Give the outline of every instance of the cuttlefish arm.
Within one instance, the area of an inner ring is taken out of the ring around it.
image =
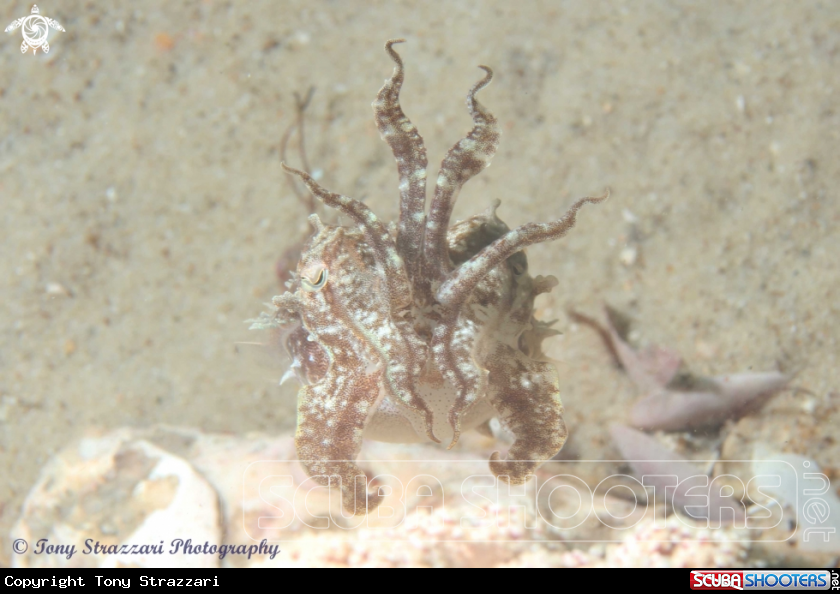
[[[567,432],[563,416],[564,411],[559,392],[559,378],[555,367],[549,363],[533,360],[508,345],[500,343],[484,364],[489,371],[489,400],[499,414],[499,420],[516,436],[504,459],[498,451],[492,454],[489,465],[494,475],[512,484],[522,484],[545,462],[557,454],[565,443]]]
[[[390,147],[397,163],[400,195],[400,213],[396,243],[397,252],[403,259],[415,293],[420,289],[419,269],[421,264],[425,225],[426,171],[428,163],[424,142],[416,128],[402,110],[399,100],[400,91],[404,80],[403,62],[392,46],[406,40],[394,39],[386,42],[385,49],[395,64],[394,72],[381,89],[372,105],[377,126],[383,139]]]
[[[380,496],[367,493],[367,476],[355,461],[361,448],[363,432],[381,399],[382,368],[367,364],[375,358],[349,329],[335,328],[318,338],[326,351],[332,354],[328,371],[317,383],[303,386],[298,395],[298,417],[296,444],[299,460],[316,482],[325,486],[339,482],[344,508],[353,514],[362,514],[379,506]]]

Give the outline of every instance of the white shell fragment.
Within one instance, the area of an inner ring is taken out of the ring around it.
[[[29,545],[27,552],[13,557],[15,567],[217,567],[219,558],[208,555],[170,554],[172,539],[191,538],[194,542],[220,544],[222,539],[218,499],[215,491],[186,461],[142,439],[133,438],[131,430],[123,429],[102,437],[86,438],[55,456],[44,468],[39,479],[24,503],[22,517],[12,532],[12,539],[24,539]],[[96,543],[103,547],[111,545],[161,545],[164,552],[155,554],[151,549],[145,554],[95,554]],[[47,538],[45,545],[76,546],[72,554],[38,554],[38,542]]]
[[[755,445],[752,467],[755,476],[766,475],[779,475],[778,487],[762,487],[769,495],[775,498],[796,517],[796,531],[793,537],[801,551],[840,554],[840,499],[831,487],[829,480],[815,461],[806,457],[796,454],[780,452],[763,443],[759,443]]]

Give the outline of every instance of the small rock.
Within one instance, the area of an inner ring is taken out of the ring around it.
[[[59,283],[55,282],[51,282],[46,284],[45,292],[48,296],[57,297],[67,297],[71,296],[71,292],[66,287]]]
[[[637,260],[638,254],[638,249],[634,246],[625,246],[621,251],[619,255],[619,261],[624,265],[629,267],[635,264]]]

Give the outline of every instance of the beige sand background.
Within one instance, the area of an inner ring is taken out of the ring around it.
[[[555,274],[561,286],[538,303],[542,318],[559,317],[564,334],[547,349],[560,363],[573,450],[579,457],[612,455],[604,423],[622,418],[636,390],[612,364],[594,333],[570,323],[564,312],[569,305],[595,315],[604,299],[633,315],[640,340],[674,346],[699,373],[781,369],[798,372],[795,383],[811,393],[784,393],[733,430],[815,458],[832,477],[840,466],[837,432],[840,253],[840,164],[840,13],[835,2],[289,2],[93,2],[54,0],[39,4],[43,14],[58,19],[67,31],[52,35],[49,55],[20,55],[20,31],[3,35],[0,57],[0,534],[6,534],[48,456],[90,427],[143,426],[163,422],[218,432],[283,432],[294,426],[294,387],[274,385],[282,371],[237,353],[235,341],[254,340],[244,325],[279,288],[274,262],[296,239],[306,213],[287,186],[279,167],[278,143],[294,116],[293,92],[318,87],[308,114],[310,159],[329,188],[363,199],[386,220],[397,215],[395,163],[373,124],[370,102],[393,66],[381,49],[385,39],[404,35],[410,42],[400,47],[408,71],[402,105],[424,136],[433,166],[470,127],[463,99],[483,63],[494,67],[497,77],[481,98],[503,124],[502,145],[490,168],[464,188],[455,216],[468,216],[501,198],[500,215],[511,225],[557,218],[574,197],[613,188],[609,204],[585,209],[574,232],[562,241],[529,249],[531,274]],[[0,7],[3,23],[28,14],[32,5],[15,0]],[[8,561],[9,543],[3,539],[1,559]]]

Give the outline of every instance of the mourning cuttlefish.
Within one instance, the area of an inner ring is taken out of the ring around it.
[[[387,41],[385,50],[397,65],[372,104],[378,129],[396,159],[399,178],[400,212],[398,224],[385,225],[364,203],[323,189],[310,175],[282,164],[285,171],[300,178],[314,196],[352,221],[352,226],[327,226],[314,214],[309,218],[316,231],[306,243],[286,293],[272,298],[273,311],[255,320],[251,328],[275,330],[293,360],[291,370],[303,386],[298,393],[296,445],[300,461],[316,483],[340,487],[344,508],[355,514],[367,513],[381,503],[381,495],[368,492],[367,477],[356,461],[363,438],[396,443],[428,442],[456,444],[462,431],[485,428],[493,417],[515,438],[505,457],[493,452],[489,462],[491,473],[511,484],[523,484],[540,465],[557,454],[567,438],[557,370],[542,354],[541,341],[557,332],[533,317],[534,296],[548,292],[559,283],[553,276],[531,278],[523,248],[564,236],[574,226],[577,212],[584,204],[601,202],[608,196],[580,198],[559,221],[526,224],[512,230],[495,215],[499,200],[485,212],[449,226],[453,207],[461,187],[489,164],[501,138],[496,119],[474,96],[492,80],[492,69],[481,65],[486,75],[469,90],[466,103],[475,126],[443,158],[428,214],[426,210],[427,155],[423,140],[400,106],[399,95],[404,79],[403,62],[393,47],[403,39]]]

